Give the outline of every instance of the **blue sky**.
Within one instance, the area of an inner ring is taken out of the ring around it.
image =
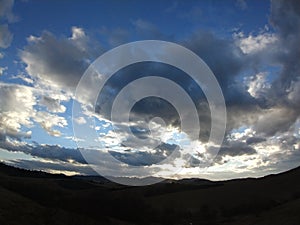
[[[171,68],[158,67],[187,90],[195,103],[204,128],[198,140],[189,140],[192,159],[185,164],[179,160],[170,167],[181,168],[179,173],[170,175],[162,169],[156,176],[170,176],[174,178],[191,177],[203,177],[211,179],[226,179],[250,176],[260,176],[273,172],[279,172],[299,165],[300,160],[299,145],[299,101],[300,87],[298,62],[299,48],[297,41],[300,36],[300,19],[299,4],[296,0],[285,4],[281,1],[248,1],[244,0],[208,1],[30,1],[0,0],[0,116],[0,159],[10,164],[32,169],[41,169],[45,171],[88,174],[92,172],[87,164],[78,159],[78,149],[73,135],[72,118],[72,106],[77,84],[89,64],[106,51],[125,43],[144,40],[163,40],[177,43],[193,51],[205,61],[215,75],[222,89],[227,107],[227,125],[225,138],[218,155],[210,166],[203,169],[200,164],[209,156],[209,149],[213,147],[205,142],[205,132],[209,132],[210,124],[205,106],[207,102],[192,82],[185,80],[183,75]],[[141,103],[133,110],[138,119],[149,118],[159,114],[168,115],[166,121],[169,129],[159,133],[161,139],[166,141],[156,149],[122,149],[124,138],[112,133],[107,108],[109,104],[105,101],[112,100],[128,80],[128,73],[146,73],[157,67],[152,65],[136,66],[120,72],[108,85],[103,94],[104,100],[99,99],[99,110],[95,112],[85,112],[96,119],[96,131],[101,134],[106,147],[112,151],[114,156],[136,165],[150,165],[149,171],[157,169],[152,163],[160,160],[171,152],[175,144],[188,138],[188,134],[181,133],[176,117],[176,113],[169,113],[171,107],[161,102],[157,104],[163,109],[149,112],[150,106],[157,103],[152,99]],[[78,124],[86,123],[83,119],[75,118]],[[135,132],[140,135],[137,131],[142,128],[135,126]]]

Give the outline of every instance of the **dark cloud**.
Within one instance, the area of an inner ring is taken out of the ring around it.
[[[99,96],[96,107],[96,112],[104,116],[105,118],[110,119],[112,105],[116,96],[126,85],[135,80],[142,77],[154,75],[160,77],[164,77],[173,81],[180,85],[187,93],[191,98],[195,105],[195,108],[198,110],[199,118],[202,123],[200,137],[207,138],[207,133],[209,133],[210,127],[210,111],[205,97],[202,91],[189,76],[182,71],[172,66],[160,63],[150,62],[144,62],[142,63],[137,63],[126,67],[116,73],[107,83],[107,84],[100,93]],[[175,127],[179,127],[181,123],[179,115],[175,108],[168,101],[155,97],[150,97],[143,99],[135,104],[131,111],[131,121],[136,122],[138,120],[148,122],[155,117],[159,117],[163,119],[167,125],[170,125]],[[161,90],[164,91],[173,91],[171,90]],[[186,119],[184,116],[182,119]]]
[[[300,47],[299,43],[300,37],[300,6],[299,1],[292,1],[271,1],[271,7],[270,22],[275,29],[278,40],[273,47],[275,49],[269,57],[273,63],[280,66],[280,70],[277,78],[273,81],[269,90],[266,94],[269,110],[264,113],[257,122],[255,126],[255,130],[268,136],[288,131],[293,125],[299,117],[300,112],[299,103],[299,98],[296,97],[299,89],[300,69],[299,59],[300,57]]]
[[[181,43],[185,46],[190,49],[203,59],[206,64],[210,67],[222,87],[226,87],[232,82],[233,78],[239,74],[242,70],[247,65],[240,49],[235,45],[234,41],[217,37],[216,35],[211,32],[201,30],[196,32]]]
[[[256,112],[260,102],[249,94],[246,89],[241,83],[235,80],[243,70],[249,69],[250,65],[247,58],[233,40],[220,38],[211,32],[199,31],[183,40],[178,42],[195,52],[205,61],[215,74],[224,94],[228,112],[228,131],[241,123],[241,117]],[[201,88],[188,75],[174,67],[163,64],[146,62],[148,63],[137,63],[124,68],[116,73],[109,81],[107,85],[100,94],[96,108],[96,112],[104,116],[109,119],[113,101],[121,89],[129,83],[138,78],[155,74],[157,76],[164,77],[178,83],[188,94],[192,99],[198,112],[201,125],[200,139],[204,142],[208,140],[211,127],[211,113],[206,99]],[[136,104],[132,111],[133,115],[147,121],[156,116],[162,117],[169,126],[180,127],[180,119],[176,110],[166,103],[157,98],[148,98]]]
[[[257,132],[268,136],[269,137],[279,133],[282,133],[288,131],[289,129],[295,122],[299,116],[299,113],[294,110],[295,109],[287,108],[273,108],[268,110],[265,114],[261,115],[260,117],[257,121],[254,126],[254,128]]]
[[[257,152],[254,148],[243,142],[235,141],[231,142],[230,142],[223,145],[220,149],[217,156],[215,157],[214,162],[215,163],[226,163],[226,161],[224,161],[224,157],[227,156],[236,157],[246,155],[253,155],[257,153]]]
[[[300,72],[300,66],[298,60],[300,56],[300,47],[299,43],[300,33],[300,6],[299,1],[295,0],[287,1],[283,1],[272,1],[271,8],[271,12],[270,19],[271,23],[275,28],[277,30],[280,41],[279,45],[281,46],[280,50],[276,56],[278,61],[282,66],[279,78],[274,82],[273,86],[273,90],[277,92],[277,97],[279,96],[286,97],[287,91],[291,86],[293,81],[298,81]]]
[[[259,143],[266,141],[266,138],[262,137],[249,137],[248,139],[247,137],[246,144],[249,145]]]
[[[159,163],[168,157],[178,146],[165,143],[158,145],[155,149],[155,153],[147,152],[139,152],[141,151],[135,152],[131,152],[125,153],[110,151],[110,154],[120,161],[133,166],[147,166]]]
[[[20,145],[16,145],[12,144],[9,142],[0,142],[0,147],[9,151],[16,152],[23,152],[26,154],[44,159],[57,160],[63,162],[74,162],[82,164],[86,164],[86,162],[78,149],[72,149],[59,146],[55,145],[41,145],[37,144],[29,145],[31,144]]]
[[[255,154],[256,152],[256,150],[250,146],[249,146],[243,142],[233,142],[228,145],[229,146],[224,146],[220,148],[220,150],[218,154],[218,156],[227,156],[225,155],[232,156],[249,155]]]
[[[98,176],[98,175],[91,167],[87,165],[83,166],[70,163],[65,163],[65,164],[58,161],[47,162],[34,160],[27,160],[24,159],[20,160],[11,160],[5,163],[7,163],[17,167],[24,168],[30,170],[37,170],[49,172],[53,173],[54,172],[58,173],[60,172],[72,174],[88,175],[93,176]]]

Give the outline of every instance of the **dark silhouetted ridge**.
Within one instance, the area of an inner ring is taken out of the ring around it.
[[[251,178],[216,182],[200,179],[166,180],[151,186],[131,187],[115,184],[101,177],[69,176],[49,174],[42,172],[32,171],[16,168],[0,163],[0,225],[7,225],[92,225],[106,224],[121,225],[139,224],[148,225],[220,225],[224,224],[231,225],[283,225],[295,225],[300,224],[300,167],[283,173],[255,179]]]

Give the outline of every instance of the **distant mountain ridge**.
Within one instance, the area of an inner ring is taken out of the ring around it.
[[[92,177],[56,175],[37,171],[30,171],[13,167],[0,163],[0,225],[7,225],[86,225],[106,224],[121,225],[137,224],[150,225],[221,225],[225,224],[230,225],[296,225],[300,224],[300,167],[291,170],[280,174],[272,175],[261,178],[252,178],[213,182],[208,180],[196,179],[169,180],[149,186],[133,187],[116,184],[100,177]]]

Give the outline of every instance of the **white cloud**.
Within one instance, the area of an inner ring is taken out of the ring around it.
[[[76,41],[79,40],[85,39],[86,35],[83,29],[82,28],[76,27],[74,27],[76,26],[72,27],[72,34],[71,39]]]
[[[24,74],[25,73],[20,73],[20,74],[15,76],[11,76],[10,80],[11,79],[20,79],[24,81],[29,84],[33,84],[34,82],[34,80],[30,77]]]
[[[7,67],[0,67],[0,76],[5,72],[3,71],[7,70]]]
[[[254,76],[246,77],[245,81],[244,82],[248,88],[247,90],[251,96],[255,97],[256,98],[260,97],[266,93],[270,88],[271,84],[267,82],[267,73],[265,72],[260,72]]]
[[[81,125],[82,124],[86,124],[87,121],[86,121],[84,117],[77,117],[79,118],[75,118],[74,120],[76,123]]]
[[[49,134],[53,136],[61,136],[61,132],[58,130],[52,128],[54,127],[60,127],[62,128],[68,125],[67,121],[64,117],[58,116],[55,114],[51,114],[46,112],[42,112],[40,111],[38,112],[37,112],[35,117],[35,121],[39,123],[43,129],[45,129],[48,133]]]
[[[41,111],[37,111],[36,106],[40,103],[38,100],[38,96],[43,95],[43,91],[30,87],[19,85],[0,83],[0,128],[2,135],[14,137],[18,138],[23,137],[29,137],[28,132],[23,133],[23,128],[29,129],[33,126],[35,122],[39,123],[50,135],[57,136],[61,135],[58,130],[53,129],[53,127],[64,127],[68,125],[66,119],[57,115],[46,112]],[[65,110],[64,106],[58,105],[54,102],[48,101],[48,107],[52,107],[52,111],[59,112],[64,112]]]
[[[243,53],[248,54],[256,53],[265,49],[272,46],[278,39],[276,35],[271,33],[263,33],[256,36],[255,36],[251,34],[249,36],[245,37],[245,35],[241,32],[236,34],[235,33],[234,37],[236,41],[236,44],[239,46]]]
[[[31,118],[35,115],[35,111],[33,107],[36,103],[36,98],[33,93],[32,89],[24,86],[13,85],[9,85],[1,84],[0,87],[0,128],[6,132],[6,134],[14,134],[16,135],[21,132],[22,126],[31,127],[32,123]]]

